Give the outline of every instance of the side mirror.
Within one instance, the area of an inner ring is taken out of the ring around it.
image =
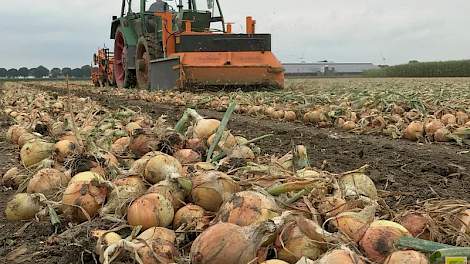
[[[214,0],[207,0],[208,8],[208,9],[212,10],[214,6]]]

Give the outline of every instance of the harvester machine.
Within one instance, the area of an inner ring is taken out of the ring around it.
[[[224,18],[219,0],[178,0],[165,2],[161,0],[154,1],[138,0],[122,0],[121,13],[120,17],[114,16],[111,28],[111,39],[115,39],[114,54],[114,71],[117,87],[136,87],[142,89],[159,90],[176,89],[187,89],[211,87],[218,89],[229,87],[261,87],[284,88],[284,71],[282,65],[271,50],[271,34],[259,34],[255,33],[256,21],[251,17],[246,17],[246,33],[242,34],[232,33],[232,23],[226,23]]]
[[[111,86],[115,86],[114,69],[114,54],[107,48],[103,48],[98,50],[98,52],[93,55],[92,80],[95,86],[100,87]]]

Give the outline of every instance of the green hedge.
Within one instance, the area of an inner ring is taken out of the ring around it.
[[[367,71],[363,74],[370,77],[470,77],[470,60],[463,60],[459,61],[451,61],[435,62],[413,63],[406,64],[388,67],[380,69]]]

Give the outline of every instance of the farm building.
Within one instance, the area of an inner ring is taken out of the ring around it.
[[[367,70],[376,69],[379,67],[371,63],[346,63],[324,62],[318,62],[316,63],[284,63],[283,66],[284,66],[286,75],[353,75],[360,74]]]

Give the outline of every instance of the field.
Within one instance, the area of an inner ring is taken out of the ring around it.
[[[18,123],[31,125],[37,118],[29,113],[50,112],[51,124],[70,115],[84,123],[74,129],[83,130],[91,119],[92,128],[103,123],[99,114],[87,115],[101,109],[105,116],[130,111],[136,116],[156,122],[163,114],[166,120],[165,126],[174,127],[189,106],[205,117],[221,120],[232,101],[238,103],[228,125],[231,134],[251,139],[262,137],[252,148],[257,163],[266,163],[278,159],[298,145],[306,146],[311,170],[335,176],[367,166],[366,172],[378,190],[376,218],[397,221],[406,211],[415,210],[442,220],[431,231],[434,241],[463,246],[470,246],[469,228],[463,229],[463,234],[447,225],[453,213],[445,210],[426,211],[440,202],[447,205],[451,204],[455,215],[470,208],[470,153],[469,149],[470,129],[470,78],[398,79],[290,79],[284,91],[206,92],[157,92],[96,88],[86,82],[27,82],[3,86],[3,111],[0,115],[0,131],[3,136],[10,126]],[[54,235],[47,216],[39,220],[8,222],[2,214],[0,222],[3,231],[0,237],[0,259],[8,263],[98,263],[99,256],[94,254],[96,239],[90,234],[93,229],[110,230],[123,224],[98,217],[80,224],[69,223],[62,215],[58,235]],[[0,143],[0,175],[15,166],[21,166],[18,159],[19,148],[1,136]],[[307,212],[311,216],[315,214],[307,200],[314,201],[317,194],[304,185],[299,191],[308,190],[303,199],[287,208]],[[238,171],[248,164],[244,160],[242,165],[229,163],[230,167],[226,172],[244,184],[260,186]],[[0,195],[0,211],[4,212],[7,202],[16,191],[5,186]],[[180,263],[187,263],[187,244],[178,244],[177,248],[181,254]],[[133,117],[119,121],[114,130],[123,130]],[[371,258],[361,249],[352,248],[368,262]],[[55,97],[63,104],[53,115]],[[121,167],[128,159],[117,155]],[[119,263],[135,263],[125,256]],[[279,196],[280,200],[293,198],[291,193],[286,196]],[[282,180],[299,182],[284,175]],[[343,239],[334,246],[348,244]],[[268,248],[268,256],[272,256],[272,248]],[[45,98],[38,104],[36,98]],[[155,131],[158,125],[149,126]],[[319,212],[323,221],[326,216]],[[263,176],[272,176],[268,171]]]

